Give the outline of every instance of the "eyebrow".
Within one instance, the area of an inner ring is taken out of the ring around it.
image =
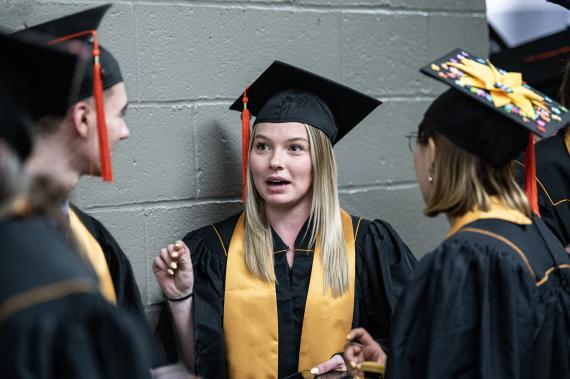
[[[286,142],[290,142],[301,141],[308,142],[308,139],[304,137],[294,137],[287,139]],[[254,139],[260,138],[258,139],[272,140],[266,136],[262,134],[257,134]]]

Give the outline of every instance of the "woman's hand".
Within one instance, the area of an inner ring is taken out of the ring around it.
[[[311,374],[316,375],[321,375],[330,372],[341,372],[348,371],[344,360],[340,354],[335,354],[332,358],[318,365],[311,369]]]
[[[347,337],[350,342],[345,345],[344,358],[347,363],[349,372],[354,376],[358,376],[363,377],[360,367],[364,361],[372,361],[384,366],[386,363],[386,355],[381,347],[364,328],[356,328],[351,331]]]
[[[169,244],[166,248],[162,248],[158,256],[154,259],[152,267],[155,277],[165,296],[171,299],[179,299],[192,293],[194,281],[192,263],[189,248],[181,241],[176,241],[176,244]]]

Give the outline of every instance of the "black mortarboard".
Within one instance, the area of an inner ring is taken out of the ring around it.
[[[274,61],[255,81],[246,91],[249,100],[247,106],[252,115],[256,117],[256,123],[263,122],[298,122],[305,123],[320,129],[327,135],[333,144],[337,142],[359,123],[378,106],[383,102],[377,99],[326,78],[280,61]],[[230,109],[240,111],[244,109],[243,99],[241,95],[232,105]]]
[[[496,54],[491,54],[490,59],[492,63],[505,70],[512,71],[521,72],[528,84],[551,97],[556,97],[561,84],[565,67],[570,57],[570,27],[568,29],[524,44],[516,47],[504,50]]]
[[[0,138],[6,140],[14,149],[22,159],[26,158],[31,150],[31,141],[29,129],[33,121],[47,115],[62,116],[66,113],[69,103],[70,94],[74,87],[77,78],[77,74],[81,68],[79,56],[63,50],[42,46],[33,42],[30,35],[25,39],[17,39],[0,33],[0,49],[3,53],[3,57],[0,61]]]
[[[377,99],[336,82],[305,70],[280,61],[274,61],[244,92],[230,107],[230,109],[242,112],[242,161],[243,189],[245,185],[247,158],[247,151],[249,144],[249,114],[256,116],[255,123],[266,122],[277,123],[298,122],[310,125],[319,129],[325,133],[333,145],[341,139],[377,107],[383,103]]]
[[[456,49],[424,67],[420,71],[449,85],[452,89],[439,96],[432,104],[424,115],[425,120],[453,143],[496,166],[502,165],[520,154],[527,147],[527,158],[531,160],[526,166],[531,169],[526,174],[534,180],[534,146],[524,141],[534,141],[529,131],[541,137],[547,137],[554,134],[570,120],[570,112],[563,106],[525,84],[520,73],[507,72],[497,68],[488,61],[472,55],[461,49]],[[536,184],[533,180],[535,192],[527,187],[527,194],[534,211],[538,209],[533,202],[536,198]]]
[[[109,51],[102,47],[98,42],[96,38],[96,31],[100,24],[105,14],[112,5],[106,4],[34,26],[24,29],[13,34],[17,37],[25,36],[31,33],[47,36],[46,43],[53,45],[75,40],[82,41],[94,57],[97,52],[93,51],[97,46],[101,68],[101,78],[103,90],[107,89],[118,83],[123,82],[122,76],[119,64]],[[94,95],[94,72],[92,66],[86,66],[78,92],[72,98],[72,102],[79,101]]]
[[[123,81],[118,63],[110,53],[99,45],[97,35],[97,29],[104,15],[112,5],[106,4],[28,28],[14,34],[18,36],[24,36],[30,33],[38,33],[52,37],[47,44],[56,45],[75,40],[83,41],[93,56],[93,66],[85,69],[79,92],[71,99],[75,102],[93,95],[95,99],[98,126],[99,152],[101,164],[101,176],[104,181],[112,181],[113,179],[104,108],[103,90]]]

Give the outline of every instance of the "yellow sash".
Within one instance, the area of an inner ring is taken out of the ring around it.
[[[470,211],[462,216],[455,219],[446,237],[447,238],[459,231],[465,225],[480,219],[499,219],[522,225],[528,225],[532,224],[532,220],[519,211],[509,207],[499,201],[496,197],[491,197],[491,209],[487,212],[476,209]]]
[[[238,221],[229,246],[225,285],[224,314],[223,326],[224,330],[229,378],[277,378],[278,368],[278,320],[275,284],[264,281],[251,273],[247,267],[243,251],[244,213]],[[344,236],[348,254],[349,272],[349,290],[339,297],[333,297],[330,289],[323,291],[323,268],[320,247],[315,248],[305,310],[301,340],[299,363],[299,370],[307,370],[329,359],[335,353],[343,351],[346,335],[351,331],[354,303],[355,273],[355,240],[351,215],[341,210],[341,216]]]
[[[98,242],[87,229],[73,210],[70,207],[69,212],[70,230],[74,239],[82,259],[87,263],[91,265],[98,277],[100,290],[102,295],[109,303],[116,304],[116,294],[107,263],[101,247]]]

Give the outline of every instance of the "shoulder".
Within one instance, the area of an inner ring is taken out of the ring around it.
[[[219,222],[204,226],[188,233],[183,239],[184,241],[192,251],[193,259],[197,254],[200,255],[200,252],[207,251],[217,257],[223,258],[227,257],[227,252],[231,239],[234,230],[241,212],[229,217]]]
[[[74,211],[77,216],[91,234],[98,240],[104,236],[110,236],[112,239],[112,235],[100,221],[91,215],[85,212],[79,208],[74,204],[70,203],[70,209]]]
[[[521,247],[504,233],[474,227],[465,228],[444,241],[431,255],[431,263],[436,270],[468,274],[468,273],[479,270],[514,274],[519,275],[526,279],[533,280],[533,272]]]

